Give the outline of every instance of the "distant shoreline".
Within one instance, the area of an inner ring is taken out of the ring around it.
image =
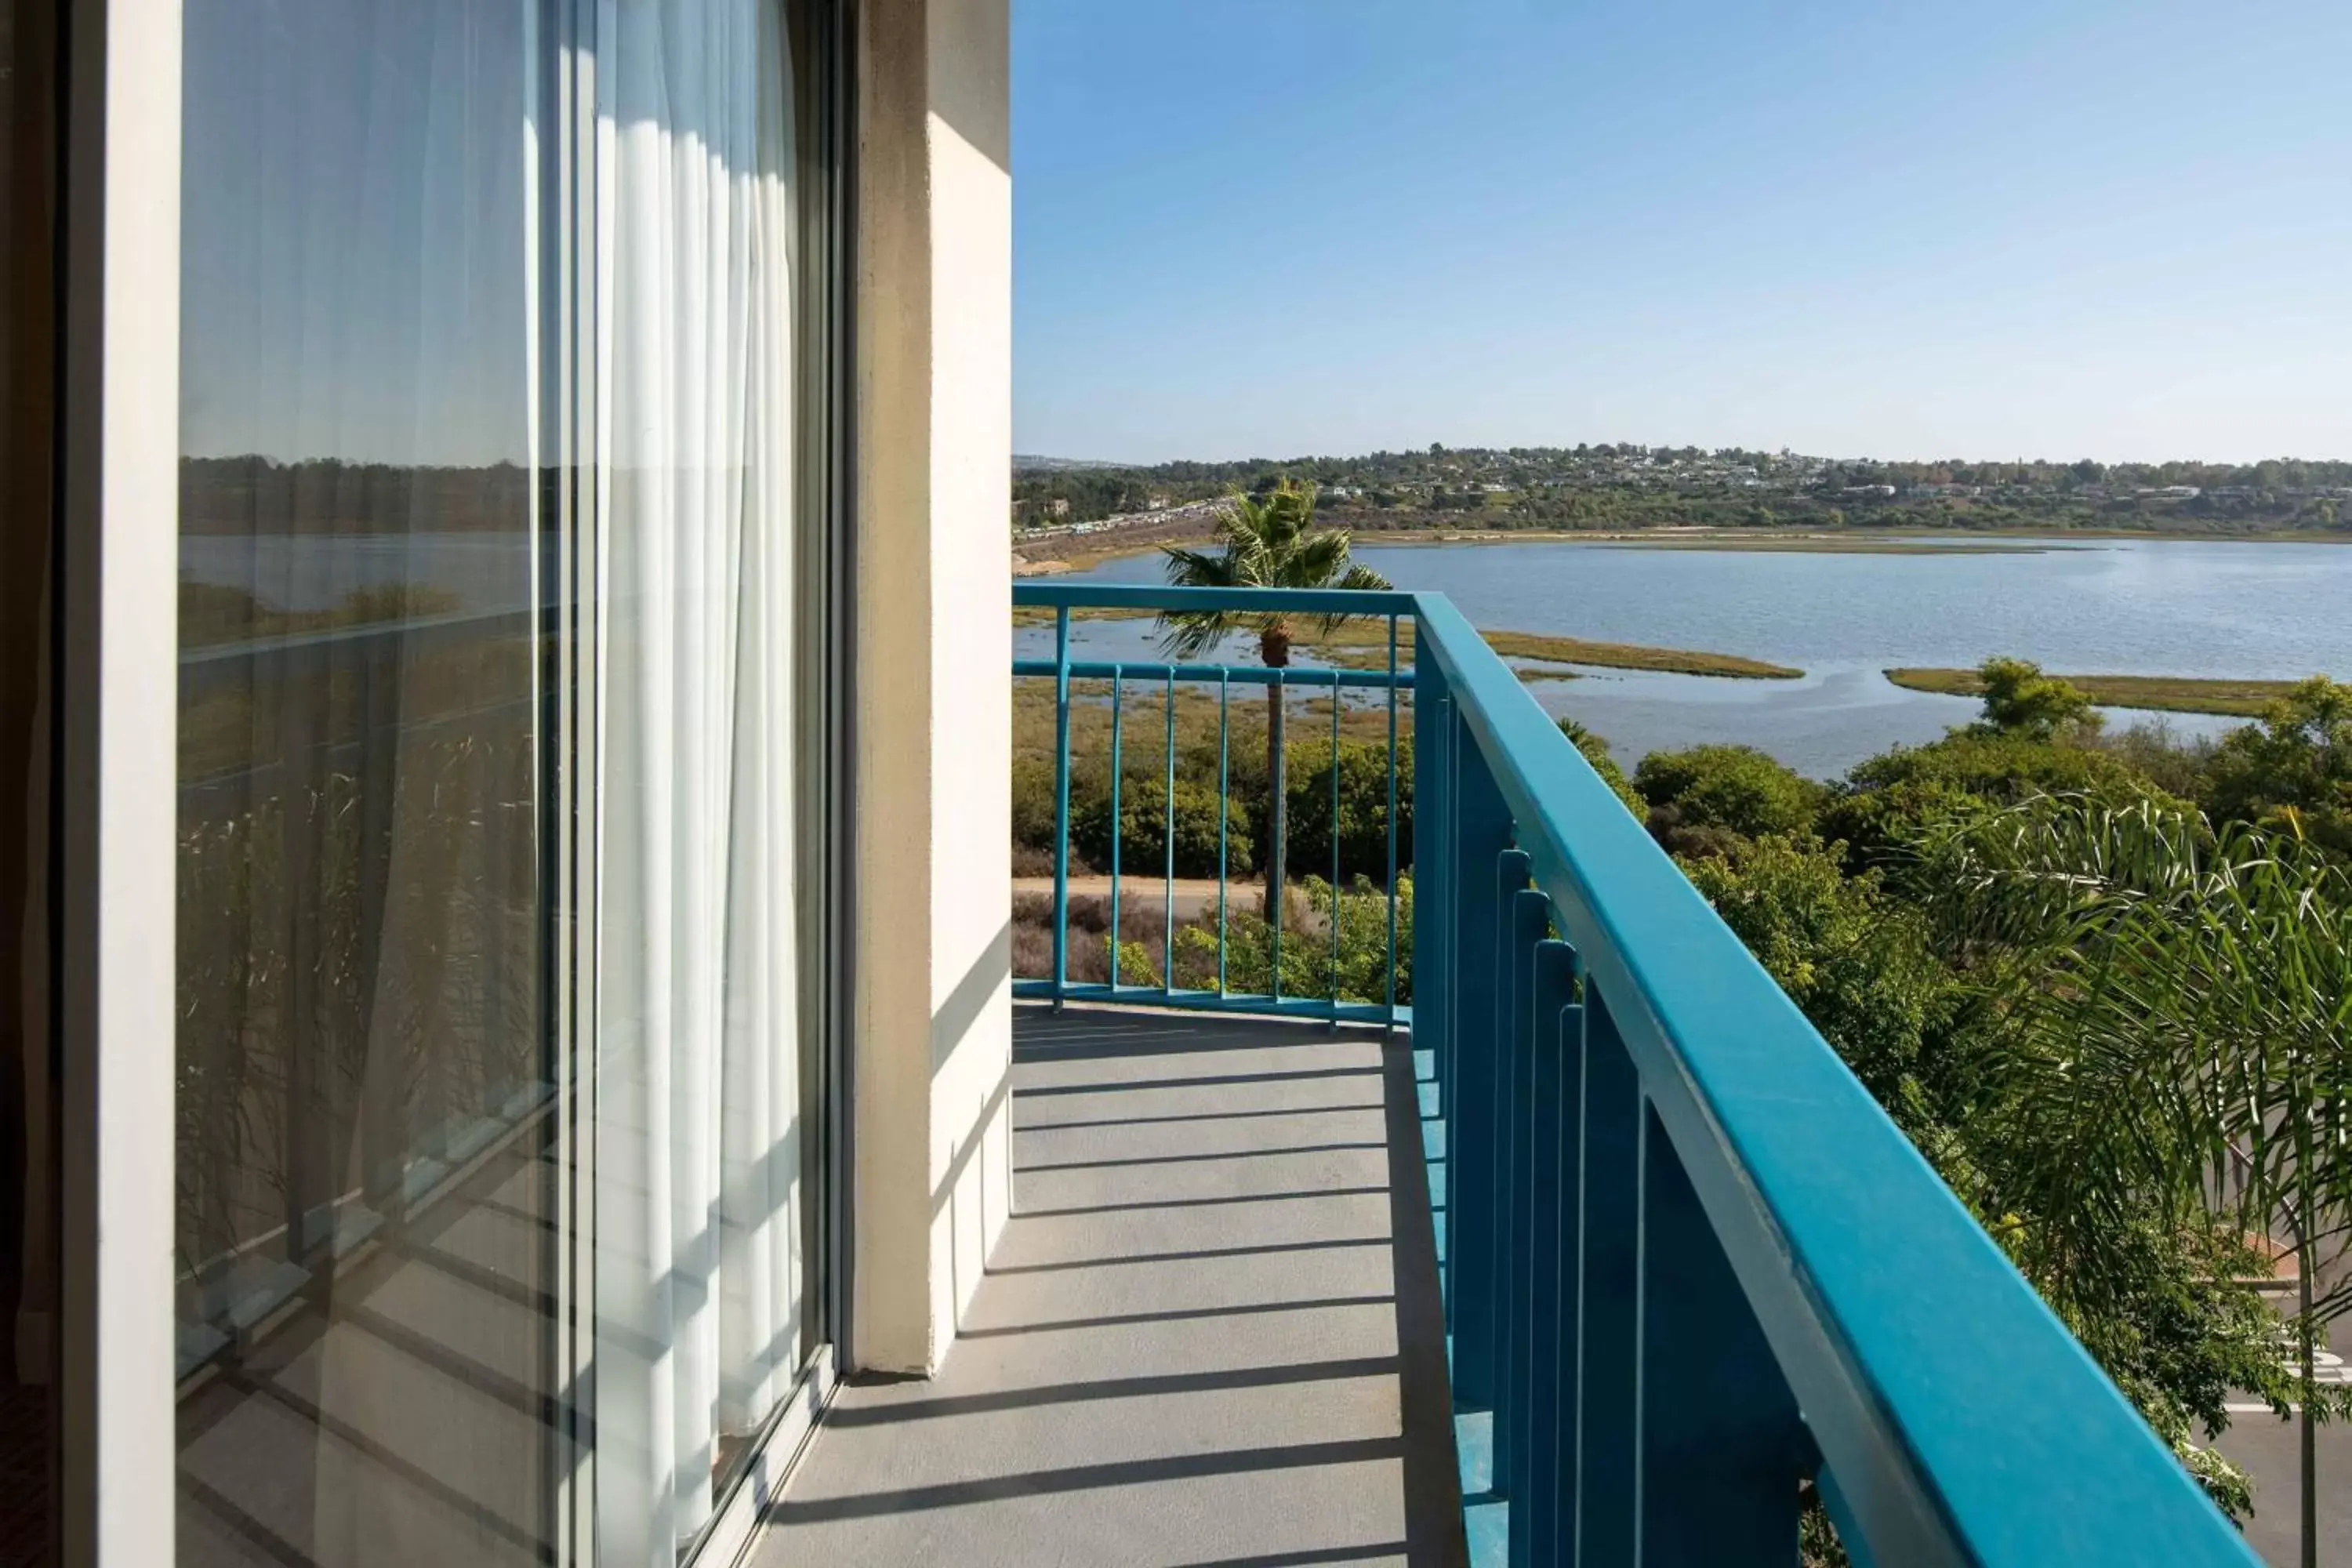
[[[2060,677],[2101,706],[2155,712],[2175,712],[2251,719],[2261,717],[2269,703],[2288,695],[2297,681],[2126,675],[2064,675]],[[1984,684],[1975,669],[1938,668],[1888,668],[1882,672],[1890,682],[1900,689],[1966,698],[1980,697]]]
[[[1944,535],[1909,530],[1351,530],[1359,549],[1407,548],[1523,543],[1567,543],[1614,549],[1771,553],[1967,555],[2059,553],[2079,540],[2088,546],[2113,542],[2352,544],[2352,529],[2237,532],[2217,530],[2067,529],[1987,528]],[[1080,573],[1110,560],[1150,553],[1165,545],[1200,543],[1211,536],[1198,528],[1164,531],[1144,527],[1125,538],[1121,530],[1088,536],[1066,536],[1013,546],[1016,577]],[[1345,518],[1333,518],[1332,526],[1346,527]]]

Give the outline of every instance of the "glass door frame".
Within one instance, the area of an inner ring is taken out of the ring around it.
[[[63,34],[57,508],[58,877],[53,910],[60,1263],[56,1384],[61,1447],[57,1535],[66,1564],[169,1565],[175,1551],[174,1170],[176,1062],[174,1037],[182,48],[179,0],[59,0]],[[809,484],[800,502],[823,536],[821,857],[822,963],[812,1116],[811,1358],[793,1393],[764,1425],[688,1561],[722,1563],[745,1542],[835,1385],[848,1318],[853,742],[851,499],[855,0],[814,0],[820,51],[807,82],[824,93],[808,237],[813,268],[802,371]],[[581,603],[579,463],[593,452],[577,389],[594,381],[578,357],[597,305],[580,268],[566,260],[542,326],[544,465],[564,478],[546,489],[564,593],[551,596],[551,630],[571,630]],[[566,1054],[593,1061],[582,984],[593,977],[576,884],[583,866],[576,779],[561,782],[548,851],[561,936],[547,976]],[[571,1154],[557,1353],[575,1376],[590,1370],[593,1220],[586,1119],[576,1088],[561,1113]],[[544,77],[567,132],[551,212],[593,193],[593,58],[562,50]],[[569,636],[558,637],[547,693],[569,747],[579,743],[587,663]],[[559,1562],[593,1561],[593,1447],[560,1506]],[[563,0],[558,16],[593,17],[597,0]]]
[[[176,1460],[173,1301],[173,1164],[155,1152],[174,1147],[174,952],[181,57],[177,0],[65,0],[58,494],[58,885],[55,894],[60,1270],[57,1354],[61,1465],[57,1521],[62,1562],[74,1566],[172,1563],[176,1522],[168,1498]]]

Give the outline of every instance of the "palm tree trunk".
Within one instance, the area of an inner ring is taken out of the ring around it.
[[[2315,1258],[2311,1242],[2312,1209],[2308,1191],[2304,1192],[2297,1217],[2300,1371],[2302,1379],[2300,1418],[2300,1560],[2302,1568],[2316,1568],[2317,1559],[2315,1436],[2312,1408],[2315,1355],[2312,1277]]]
[[[1286,785],[1285,775],[1286,693],[1280,683],[1269,683],[1266,768],[1269,792],[1269,850],[1266,861],[1265,916],[1270,923],[1279,929],[1286,877]]]

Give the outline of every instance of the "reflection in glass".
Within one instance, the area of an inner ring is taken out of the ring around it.
[[[600,1563],[668,1568],[698,1536],[811,1352],[806,1235],[815,927],[803,769],[824,755],[803,651],[811,637],[795,394],[802,95],[784,0],[635,0],[593,8],[525,0],[187,0],[184,128],[178,1042],[180,1556],[184,1563],[561,1563],[583,1555],[583,1521]],[[534,107],[593,77],[595,133],[570,148]],[[577,464],[540,451],[541,424],[592,433]],[[580,215],[545,194],[589,190]]]
[[[551,1562],[562,1396],[552,1357],[557,1250],[544,847],[550,832],[534,547],[528,14],[520,0],[189,0],[185,23],[178,1039],[179,1558],[184,1564]]]

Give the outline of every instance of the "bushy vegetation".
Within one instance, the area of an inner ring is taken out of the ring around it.
[[[2149,801],[2176,805],[2185,804],[2158,784],[2147,770],[2119,752],[1970,727],[1920,747],[1898,747],[1858,765],[1823,799],[1815,822],[1822,838],[1845,844],[1848,861],[1856,870],[1897,858],[1925,827],[1977,801],[2010,805],[2038,795],[2071,795],[2117,806]]]
[[[1302,884],[1304,919],[1292,918],[1297,904],[1286,910],[1280,954],[1281,993],[1286,996],[1327,998],[1336,994],[1343,1002],[1381,1003],[1387,1000],[1390,911],[1387,893],[1364,878],[1343,890],[1311,876]],[[1235,993],[1270,994],[1276,968],[1274,931],[1269,922],[1253,911],[1238,910],[1229,913],[1225,946],[1225,986]],[[1401,876],[1397,886],[1395,1001],[1411,1005],[1412,881]],[[1178,936],[1179,971],[1215,977],[1217,932],[1213,925],[1197,924],[1184,928]],[[1336,955],[1331,928],[1338,921]]]
[[[1339,876],[1344,883],[1364,877],[1383,884],[1388,875],[1389,779],[1387,742],[1343,739],[1338,750]],[[1285,767],[1288,848],[1296,866],[1327,874],[1330,868],[1334,763],[1328,733],[1287,744]],[[1218,875],[1218,756],[1213,742],[1178,747],[1176,795],[1177,877],[1211,879]],[[1234,880],[1247,879],[1268,862],[1272,826],[1266,769],[1253,747],[1234,747],[1226,758],[1225,871]],[[1158,875],[1165,866],[1165,752],[1138,750],[1121,778],[1119,860],[1128,873]],[[1107,757],[1074,757],[1070,787],[1072,850],[1087,869],[1106,872],[1111,864],[1110,778]],[[1044,758],[1017,758],[1013,763],[1012,824],[1014,847],[1051,857],[1055,840],[1055,768]],[[1401,733],[1397,762],[1398,865],[1409,868],[1412,857],[1412,761],[1409,727]]]
[[[2332,1248],[2352,1204],[2352,1181],[2285,1132],[2326,1113],[2313,1085],[2345,1076],[2352,884],[2340,863],[2352,691],[2315,680],[2216,746],[2180,745],[2160,729],[2103,737],[2082,694],[2022,660],[1984,666],[1984,717],[1940,741],[1874,757],[1825,790],[1740,748],[1703,747],[1646,758],[1635,776],[1655,837],[2221,1505],[2240,1516],[2254,1506],[2248,1479],[2203,1442],[2230,1421],[2223,1401],[2234,1387],[2322,1418],[2342,1412],[2342,1394],[2303,1384],[2282,1354],[2282,1317],[2256,1289],[2276,1253]],[[2326,1167],[2315,1203],[2294,1182]],[[2302,1323],[2352,1304],[2321,1300]],[[2187,1092],[2226,1078],[2230,1095]]]
[[[2231,731],[2205,759],[2199,791],[2201,803],[2216,817],[2253,823],[2320,846],[2339,857],[2352,858],[2352,687],[2315,676],[2268,708],[2258,723]]]
[[[2352,1392],[2309,1382],[2294,1354],[2325,1318],[2352,1309],[2352,1280],[2285,1316],[2263,1292],[2282,1254],[2326,1258],[2352,1223],[2352,1163],[2324,1132],[2352,1062],[2352,688],[2314,679],[2220,742],[2183,742],[2159,725],[2104,734],[2079,692],[2022,660],[1981,668],[1984,715],[1930,744],[1890,750],[1828,785],[1807,780],[1751,748],[1710,745],[1649,754],[1628,780],[1601,740],[1570,720],[1560,726],[2219,1503],[2241,1518],[2256,1504],[2247,1478],[2207,1445],[2234,1389],[2317,1420],[2343,1415]],[[1342,887],[1309,877],[1286,896],[1279,965],[1284,994],[1378,1002],[1388,985],[1385,745],[1319,735],[1286,752],[1294,858],[1328,855],[1337,771]],[[1121,979],[1153,984],[1167,952],[1179,986],[1217,983],[1214,919],[1181,920],[1171,940],[1155,906],[1150,931],[1122,928]],[[1235,992],[1270,990],[1276,963],[1272,926],[1240,902],[1227,911],[1223,980]],[[1264,765],[1234,768],[1234,804],[1255,864],[1267,817]],[[1016,835],[1051,829],[1051,771],[1028,767],[1016,780]],[[1074,905],[1072,973],[1100,974],[1111,939],[1098,919],[1083,933]],[[1411,880],[1399,881],[1397,994],[1411,1000]],[[1186,857],[1187,784],[1216,763],[1194,746],[1180,754],[1179,855]],[[1410,766],[1399,776],[1400,863],[1410,864]],[[1020,926],[1019,952],[1046,938]],[[2182,1092],[2227,1080],[2229,1094]],[[1108,782],[1081,776],[1074,797]]]
[[[1242,804],[1227,799],[1220,824],[1220,804],[1214,783],[1179,777],[1175,786],[1173,875],[1184,878],[1215,878],[1222,863],[1227,875],[1245,877],[1255,864],[1251,825]],[[1170,867],[1168,784],[1163,775],[1122,779],[1118,806],[1118,866],[1129,875],[1161,874]],[[1113,839],[1108,774],[1073,791],[1071,846],[1089,865],[1108,869],[1113,863]],[[1047,844],[1053,826],[1049,773],[1045,826]],[[1034,818],[1034,806],[1018,808],[1024,816]]]
[[[1669,848],[1704,849],[1727,838],[1809,833],[1821,792],[1818,787],[1754,748],[1733,745],[1704,745],[1685,750],[1651,752],[1638,765],[1632,783],[1649,807],[1652,829]]]

